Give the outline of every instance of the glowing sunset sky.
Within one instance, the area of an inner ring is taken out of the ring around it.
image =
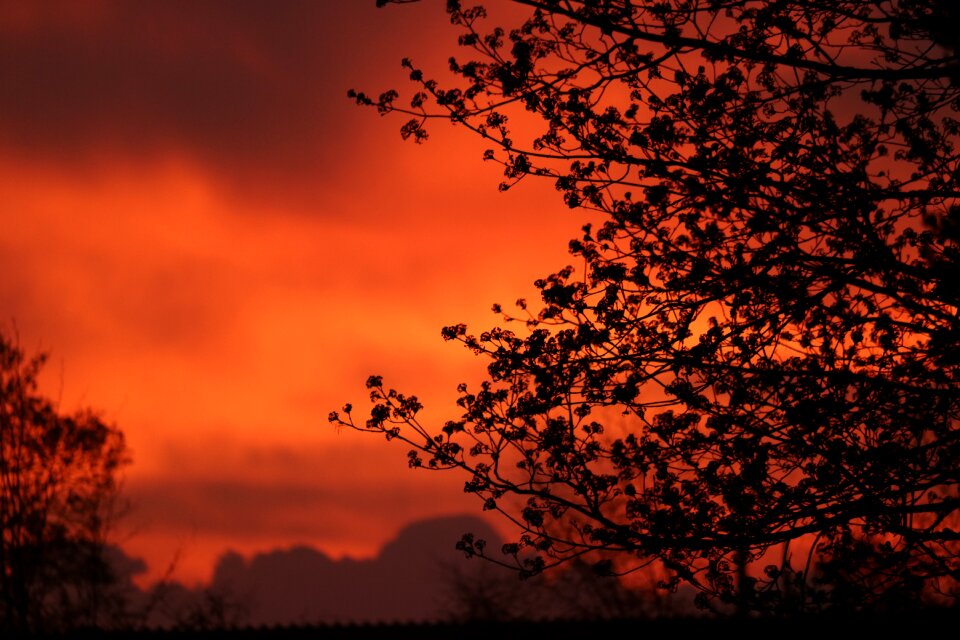
[[[398,61],[408,55],[427,69],[442,71],[457,42],[439,0],[377,10],[373,1],[0,1],[0,327],[17,331],[23,349],[51,353],[43,388],[69,410],[90,405],[125,431],[134,458],[124,482],[132,510],[115,529],[125,549],[146,559],[155,578],[178,556],[176,576],[189,582],[207,578],[217,556],[229,547],[244,553],[302,542],[335,554],[369,555],[412,519],[447,513],[479,512],[478,503],[461,492],[463,478],[408,471],[403,448],[328,427],[326,414],[348,400],[365,409],[364,379],[372,372],[425,400],[428,415],[439,421],[453,415],[456,383],[477,378],[484,362],[440,338],[441,326],[462,321],[479,328],[496,323],[490,305],[533,295],[532,280],[567,264],[566,244],[585,220],[566,209],[550,184],[530,184],[499,194],[499,167],[481,162],[483,144],[464,131],[437,124],[423,147],[400,141],[401,118],[381,118],[346,99],[346,89],[411,91]]]

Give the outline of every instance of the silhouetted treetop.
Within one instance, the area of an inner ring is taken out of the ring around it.
[[[442,331],[489,360],[488,377],[476,390],[460,385],[462,416],[436,429],[418,422],[419,402],[369,379],[374,408],[366,423],[335,412],[332,421],[407,442],[412,467],[459,469],[487,509],[499,509],[526,530],[505,552],[527,574],[590,552],[607,554],[599,569],[623,573],[657,560],[671,571],[666,587],[689,581],[710,600],[764,609],[906,605],[921,597],[956,597],[960,576],[958,378],[960,363],[960,175],[956,36],[945,27],[958,11],[952,3],[911,0],[863,2],[712,0],[515,0],[531,10],[528,19],[511,31],[484,26],[485,10],[450,0],[446,9],[468,57],[449,59],[454,80],[441,82],[405,59],[416,92],[404,103],[392,89],[375,98],[351,91],[357,103],[409,116],[400,134],[423,142],[429,119],[447,120],[490,141],[485,157],[504,166],[503,190],[530,176],[552,180],[568,207],[591,210],[602,219],[569,244],[577,263],[536,281],[542,301],[502,317],[517,328],[498,327],[475,335],[459,324]]]
[[[123,434],[88,409],[67,415],[39,392],[37,378],[46,359],[45,355],[27,357],[14,341],[0,333],[0,526],[0,631],[17,635],[64,632],[71,629],[102,624],[114,613],[110,590],[116,580],[107,558],[106,535],[119,486],[119,472],[128,460]]]

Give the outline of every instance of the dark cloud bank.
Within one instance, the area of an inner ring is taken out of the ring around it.
[[[255,625],[370,622],[403,622],[432,621],[451,617],[456,607],[451,590],[469,576],[478,580],[492,568],[479,560],[468,560],[454,546],[464,533],[470,532],[499,548],[498,536],[486,523],[476,517],[450,516],[416,522],[406,527],[373,558],[360,560],[348,558],[333,559],[322,552],[307,546],[278,549],[246,558],[232,551],[222,555],[217,564],[210,584],[203,588],[189,589],[177,583],[162,584],[149,593],[139,592],[131,600],[131,610],[140,610],[150,625],[164,626],[185,622],[196,616],[209,618],[201,622],[218,623],[214,618],[222,616],[224,622]],[[146,569],[142,562],[122,555],[115,562],[128,587],[132,589],[132,577]]]
[[[174,582],[159,584],[147,593],[133,586],[132,577],[146,569],[143,563],[117,552],[116,565],[123,579],[132,620],[157,627],[184,626],[191,628],[226,625],[257,626],[326,624],[497,621],[532,619],[615,619],[688,612],[689,593],[666,597],[656,592],[627,589],[615,579],[597,577],[588,566],[575,564],[549,576],[520,581],[516,574],[479,559],[467,559],[454,547],[465,532],[485,540],[494,555],[503,543],[487,523],[473,516],[450,516],[418,521],[402,529],[374,558],[360,560],[348,558],[334,559],[316,549],[306,546],[278,549],[247,558],[229,551],[218,560],[210,585],[191,589]]]
[[[320,551],[307,547],[297,547],[260,554],[248,560],[234,553],[226,553],[218,562],[211,585],[213,591],[235,594],[239,599],[250,603],[250,622],[254,624],[363,621],[418,621],[436,619],[449,604],[445,600],[448,584],[455,573],[475,569],[478,561],[467,562],[462,553],[455,549],[455,543],[468,531],[499,546],[496,534],[482,520],[466,517],[446,517],[414,523],[402,529],[395,539],[386,544],[375,558],[364,560],[343,559],[333,560]]]

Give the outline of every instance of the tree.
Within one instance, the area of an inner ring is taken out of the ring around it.
[[[113,576],[106,555],[105,535],[118,489],[118,473],[128,458],[122,433],[87,409],[67,416],[38,392],[37,378],[46,356],[27,358],[14,342],[0,334],[0,521],[2,528],[0,547],[0,631],[18,633],[57,632],[81,626],[101,625],[111,606]]]
[[[525,530],[501,558],[528,574],[598,551],[598,571],[621,573],[658,561],[671,573],[664,586],[689,583],[701,592],[700,604],[772,611],[903,606],[960,595],[960,429],[958,423],[960,349],[960,166],[956,147],[960,98],[956,35],[946,28],[957,8],[947,1],[703,0],[514,0],[531,11],[516,30],[482,29],[485,10],[449,0],[446,9],[472,59],[451,58],[449,87],[404,60],[417,89],[407,104],[396,91],[350,94],[359,104],[409,116],[401,134],[422,143],[430,120],[446,120],[491,142],[485,158],[504,165],[504,190],[529,177],[552,180],[568,206],[601,218],[569,244],[577,263],[536,281],[542,300],[536,309],[521,300],[502,326],[475,335],[459,324],[442,331],[489,361],[488,377],[476,390],[460,385],[462,416],[435,429],[418,421],[419,402],[370,377],[371,418],[355,423],[349,406],[330,415],[332,422],[407,443],[411,467],[460,470],[486,509],[498,509]],[[460,545],[470,554],[494,555],[467,537]]]
[[[596,574],[589,563],[576,559],[555,571],[539,574],[521,582],[513,572],[488,563],[466,570],[463,566],[449,567],[443,610],[447,620],[458,624],[524,622],[558,620],[582,621],[651,619],[658,616],[677,616],[691,613],[691,603],[681,595],[667,594],[643,585],[628,586],[618,580]]]

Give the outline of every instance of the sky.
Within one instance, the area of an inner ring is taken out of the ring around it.
[[[376,9],[374,0],[0,1],[0,329],[16,335],[24,351],[51,355],[41,384],[66,412],[89,406],[125,432],[133,461],[124,474],[125,513],[113,526],[115,541],[147,564],[144,582],[167,575],[191,584],[210,580],[217,559],[228,550],[247,555],[307,544],[332,557],[372,557],[408,523],[428,517],[481,512],[475,497],[462,494],[463,476],[409,471],[403,446],[329,426],[326,415],[348,401],[366,409],[364,381],[370,373],[424,400],[426,420],[438,424],[456,415],[456,385],[481,379],[485,362],[439,336],[443,325],[465,322],[479,330],[499,323],[490,306],[536,295],[531,282],[567,264],[566,245],[583,223],[548,183],[531,182],[501,194],[498,166],[481,161],[484,144],[465,131],[438,122],[424,146],[400,140],[401,117],[382,117],[347,100],[347,90],[413,92],[399,61],[405,56],[441,75],[458,45],[440,0]],[[517,17],[516,9],[492,2],[490,24]]]

